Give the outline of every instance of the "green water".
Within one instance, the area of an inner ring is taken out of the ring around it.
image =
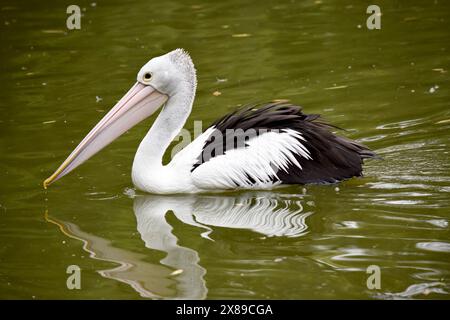
[[[84,10],[80,30],[68,31],[65,26],[67,1],[19,1],[3,0],[0,5],[0,298],[46,299],[113,298],[271,298],[284,299],[325,298],[388,299],[393,298],[448,299],[450,290],[450,173],[449,148],[450,107],[449,1],[376,1],[382,11],[381,30],[366,29],[366,7],[373,2],[329,1],[134,1],[128,4],[121,1],[78,1]],[[71,174],[44,191],[42,183],[111,106],[125,93],[135,80],[136,72],[149,58],[179,47],[188,49],[198,70],[199,83],[195,107],[185,127],[192,131],[196,120],[203,120],[204,128],[215,119],[240,104],[284,98],[303,106],[306,113],[322,113],[327,120],[348,130],[342,134],[364,143],[381,155],[384,160],[366,162],[364,178],[350,180],[337,186],[296,186],[275,191],[191,196],[132,196],[131,165],[135,150],[154,118],[137,126]],[[81,269],[81,290],[67,290],[67,266],[78,265]],[[381,268],[381,289],[369,289],[366,284],[370,264]]]

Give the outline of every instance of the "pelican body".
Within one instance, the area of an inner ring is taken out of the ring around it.
[[[195,96],[197,83],[196,70],[188,53],[182,49],[177,49],[162,56],[153,58],[145,64],[137,74],[137,82],[88,134],[54,173],[44,181],[44,188],[76,168],[129,129],[162,108],[161,112],[138,147],[132,167],[132,181],[137,188],[148,193],[163,194],[208,192],[220,190],[245,189],[269,189],[288,184],[332,183],[362,175],[363,159],[375,157],[374,153],[361,144],[333,134],[330,129],[334,127],[321,121],[318,115],[303,114],[301,107],[286,103],[273,103],[245,107],[225,116],[214,123],[191,143],[175,155],[169,164],[163,165],[163,155],[171,142],[181,130],[191,112]]]

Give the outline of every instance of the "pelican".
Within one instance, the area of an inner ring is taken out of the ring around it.
[[[166,149],[182,128],[191,112],[195,96],[197,83],[195,67],[188,53],[182,49],[177,49],[150,60],[138,71],[136,83],[87,135],[53,174],[44,181],[44,188],[72,171],[125,132],[161,108],[159,115],[138,147],[132,167],[132,180],[135,187],[145,192],[159,194],[192,193],[240,189],[268,190],[283,185],[321,183],[334,183],[357,176],[361,176],[363,159],[375,157],[375,153],[363,145],[332,133],[331,129],[335,127],[320,120],[320,116],[315,114],[304,114],[301,107],[289,103],[277,102],[244,107],[227,115],[215,122],[191,143],[175,155],[169,164],[164,165],[162,161]]]

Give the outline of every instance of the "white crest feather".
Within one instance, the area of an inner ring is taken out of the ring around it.
[[[189,54],[187,51],[181,48],[178,48],[168,53],[171,62],[173,63],[180,69],[185,76],[185,80],[191,85],[191,89],[195,92],[197,84],[196,71],[195,67]]]

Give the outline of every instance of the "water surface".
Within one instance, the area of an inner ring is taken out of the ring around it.
[[[0,4],[0,180],[0,297],[29,299],[110,298],[213,298],[302,299],[306,298],[407,299],[449,298],[450,284],[449,194],[450,190],[449,132],[450,121],[448,1],[377,2],[383,11],[381,30],[368,31],[365,24],[367,4],[336,1],[160,1],[114,1],[78,2],[83,9],[81,30],[69,31],[65,26],[67,2],[7,1]],[[202,120],[204,128],[218,117],[243,104],[284,98],[303,106],[306,113],[320,113],[329,121],[348,130],[340,133],[366,144],[384,159],[365,163],[365,177],[327,186],[295,186],[270,192],[244,192],[207,195],[163,196],[135,194],[129,174],[136,147],[154,119],[145,121],[45,192],[41,184],[113,104],[133,85],[137,70],[151,57],[179,47],[185,47],[191,54],[197,68],[199,84],[195,107],[185,127],[193,132],[195,121]],[[66,289],[66,267],[77,264],[82,269],[82,290]],[[369,265],[381,267],[381,289],[369,289],[366,285]]]

